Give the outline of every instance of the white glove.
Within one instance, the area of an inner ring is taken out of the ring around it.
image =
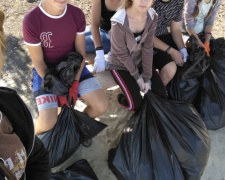
[[[180,48],[180,53],[181,53],[183,57],[183,61],[186,62],[187,60],[188,53],[186,48],[182,48],[181,50]]]
[[[94,66],[93,71],[97,73],[99,73],[105,70],[105,63],[106,65],[104,55],[104,50],[97,50],[96,52],[96,56],[94,60],[95,62],[94,61]]]
[[[146,94],[150,89],[151,91],[151,80],[149,80],[149,81],[144,83],[144,89],[143,93]]]
[[[139,86],[141,91],[143,91],[145,87],[145,85],[143,84],[145,84],[143,79],[142,76],[140,76],[137,81],[137,82]]]
[[[111,52],[109,51],[108,53],[104,55],[105,59],[105,69],[109,69],[109,63],[111,56]]]

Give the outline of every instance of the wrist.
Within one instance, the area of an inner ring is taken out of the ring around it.
[[[170,46],[165,50],[165,51],[168,55],[172,47]]]
[[[101,50],[96,50],[96,56],[99,57],[104,57],[104,50],[103,49]]]
[[[204,32],[205,35],[209,35],[212,36],[212,33],[210,32]]]
[[[95,48],[95,51],[99,50],[103,50],[103,46],[99,46]]]

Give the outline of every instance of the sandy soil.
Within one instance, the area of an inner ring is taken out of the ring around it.
[[[6,13],[6,19],[4,27],[7,38],[7,54],[6,65],[4,68],[3,78],[0,82],[0,86],[6,86],[15,89],[25,102],[30,110],[34,118],[37,117],[37,113],[36,104],[32,96],[32,87],[31,83],[32,75],[32,67],[31,60],[22,39],[22,21],[25,13],[30,9],[36,5],[40,1],[30,0],[26,1],[20,0],[0,0],[0,8]],[[88,148],[80,147],[70,159],[59,167],[57,167],[52,171],[58,171],[63,169],[72,164],[77,160],[83,158],[87,159],[100,180],[117,180],[113,174],[108,168],[107,162],[108,154],[108,149],[114,147],[118,141],[120,132],[126,123],[132,113],[120,107],[119,106],[116,100],[117,95],[120,91],[120,89],[110,89],[106,91],[110,101],[110,107],[108,111],[98,119],[109,126],[97,136],[93,140],[92,146]],[[225,148],[225,128],[216,131],[211,131],[209,132],[211,140],[211,151],[209,161],[204,174],[203,175],[202,180],[225,180],[225,164],[224,160]],[[223,2],[216,20],[213,31],[213,36],[217,38],[220,37],[225,37],[225,2]],[[90,16],[91,0],[71,0],[71,3],[81,8],[85,13],[88,25],[90,22]],[[79,102],[77,107],[83,108],[83,104]]]

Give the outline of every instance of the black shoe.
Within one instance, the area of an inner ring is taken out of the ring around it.
[[[84,147],[88,147],[91,146],[92,142],[92,139],[88,139],[84,140],[82,144]]]
[[[122,94],[118,94],[117,98],[119,103],[120,104],[124,106],[128,106],[128,103],[126,97]]]

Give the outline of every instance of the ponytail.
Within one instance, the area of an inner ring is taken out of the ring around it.
[[[199,13],[199,4],[203,1],[201,0],[197,0],[197,4],[194,11],[192,15],[194,19]],[[213,0],[213,3],[206,17],[207,18],[212,14],[213,8],[217,1],[218,0]]]
[[[194,19],[199,13],[199,5],[201,1],[202,3],[202,0],[197,0],[197,4],[194,11],[192,15]]]
[[[213,13],[213,8],[217,1],[218,0],[213,0],[213,3],[206,17],[207,19],[210,15],[211,17],[212,11]]]

